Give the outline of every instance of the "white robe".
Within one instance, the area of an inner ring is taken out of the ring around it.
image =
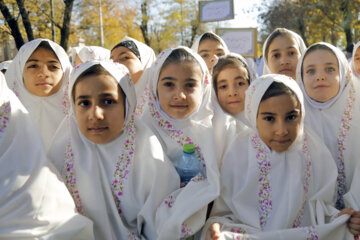
[[[185,119],[171,119],[159,106],[156,88],[160,71],[164,62],[171,52],[177,48],[168,49],[160,54],[146,76],[148,84],[143,101],[138,104],[136,112],[143,122],[149,125],[159,139],[167,156],[170,159],[173,166],[171,171],[163,181],[168,183],[163,203],[158,207],[156,217],[156,227],[158,235],[158,239],[180,239],[192,236],[198,232],[205,222],[208,204],[214,200],[219,194],[219,176],[216,155],[216,149],[211,119],[213,114],[210,98],[211,84],[206,65],[202,58],[190,49],[185,47],[177,47],[182,48],[194,56],[201,66],[202,72],[202,98],[198,107],[190,116]],[[196,148],[196,154],[201,160],[203,168],[202,173],[195,177],[184,187],[180,189],[180,178],[175,169],[176,161],[182,152],[182,146],[187,143],[193,143]]]
[[[25,107],[29,112],[40,132],[46,149],[49,147],[55,132],[60,123],[68,112],[69,106],[69,99],[67,94],[68,82],[72,68],[68,56],[61,46],[47,39],[36,39],[23,45],[9,67],[6,73],[6,80],[9,87],[14,92]],[[48,42],[58,58],[60,62],[63,72],[62,84],[57,93],[47,97],[41,97],[31,94],[25,87],[23,80],[23,73],[26,62],[31,55],[42,41]]]
[[[79,74],[96,64],[101,64],[119,83],[126,96],[127,110],[123,129],[119,136],[107,143],[101,144],[95,144],[82,135],[78,127],[73,110],[68,118],[63,121],[56,135],[50,150],[50,159],[61,173],[68,188],[74,198],[79,211],[94,221],[94,230],[96,239],[157,239],[155,228],[155,214],[156,208],[163,199],[162,195],[157,193],[166,188],[163,178],[167,176],[170,165],[165,161],[161,146],[157,139],[150,130],[141,123],[133,114],[136,103],[133,84],[126,67],[118,63],[90,61],[79,65],[73,73],[70,84],[70,92]]]
[[[0,239],[94,239],[93,235],[92,222],[76,212],[74,203],[63,182],[60,181],[56,171],[54,172],[54,168],[47,160],[45,154],[45,150],[39,134],[34,128],[31,117],[14,94],[7,86],[3,75],[0,72],[0,162],[3,166],[0,171]]]
[[[221,170],[221,195],[215,202],[210,218],[203,230],[202,240],[212,224],[216,222],[221,224],[222,239],[327,239],[345,239],[344,236],[352,238],[346,227],[347,215],[336,218],[339,211],[333,207],[336,185],[337,170],[334,162],[330,161],[331,155],[324,144],[322,144],[318,137],[314,134],[301,123],[299,135],[289,149],[280,153],[270,150],[259,136],[256,125],[257,112],[262,96],[273,81],[282,82],[294,91],[302,106],[302,111],[304,115],[303,98],[300,89],[295,82],[286,76],[278,75],[265,75],[253,82],[248,91],[246,99],[246,116],[252,127],[238,135],[225,154]]]
[[[329,149],[335,162],[338,167],[339,174],[338,183],[338,204],[343,206],[342,197],[351,187],[352,179],[355,174],[354,172],[359,161],[360,150],[358,146],[358,141],[360,134],[360,127],[358,123],[360,120],[360,97],[359,99],[360,89],[359,82],[354,79],[349,66],[344,54],[337,48],[327,43],[316,43],[323,45],[328,46],[338,58],[340,77],[340,89],[337,95],[333,98],[323,103],[317,102],[309,97],[305,90],[301,74],[301,70],[303,62],[303,56],[299,61],[297,72],[297,80],[304,94],[305,100],[305,107],[307,112],[305,118],[305,123],[312,128]]]

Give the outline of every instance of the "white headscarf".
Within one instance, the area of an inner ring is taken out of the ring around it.
[[[155,225],[155,210],[163,199],[165,194],[161,195],[162,185],[167,184],[161,181],[163,177],[168,175],[170,165],[164,161],[164,155],[160,144],[149,129],[136,119],[133,113],[136,103],[133,83],[126,67],[118,63],[92,61],[78,65],[73,72],[70,83],[69,95],[80,74],[94,65],[99,64],[109,72],[119,84],[126,96],[127,110],[122,132],[113,141],[102,144],[95,144],[82,135],[78,127],[73,109],[69,118],[64,120],[58,130],[53,144],[50,149],[50,159],[61,173],[67,186],[73,197],[79,211],[94,221],[94,230],[96,239],[156,239]]]
[[[357,163],[358,156],[360,155],[358,144],[358,140],[360,135],[360,127],[358,123],[360,120],[360,101],[359,97],[360,90],[359,85],[352,74],[349,65],[345,56],[339,49],[327,43],[317,43],[313,45],[323,45],[327,47],[334,53],[338,60],[340,76],[340,88],[338,94],[332,99],[323,103],[317,102],[311,99],[306,92],[301,74],[303,61],[303,56],[299,61],[297,72],[297,80],[304,94],[306,100],[305,107],[307,110],[307,115],[305,119],[306,124],[312,128],[320,137],[329,149],[338,167],[339,174],[338,183],[338,207],[342,209],[342,196],[349,190]],[[307,55],[305,51],[304,56]]]
[[[273,33],[271,33],[265,41],[263,47],[263,59],[264,63],[263,68],[263,75],[272,73],[269,67],[268,62],[265,56],[266,56],[265,51],[269,46],[267,45],[269,44],[268,42],[270,38],[274,32],[280,29],[285,31],[292,36],[298,46],[300,55],[303,55],[306,49],[306,46],[301,36],[294,32],[285,28],[276,28]]]
[[[5,70],[7,70],[12,61],[13,60],[6,60],[8,61],[4,61],[0,63],[0,71]]]
[[[342,216],[331,223],[327,224],[330,217],[335,217],[338,212],[333,206],[337,173],[335,164],[331,161],[331,155],[325,146],[318,137],[306,128],[300,128],[300,133],[289,149],[279,153],[270,149],[261,139],[257,130],[256,120],[259,106],[263,96],[273,82],[283,83],[293,91],[301,105],[302,116],[301,122],[303,126],[304,109],[302,92],[294,80],[284,75],[264,75],[251,83],[246,95],[246,115],[252,128],[239,134],[225,154],[221,170],[221,195],[215,202],[211,217],[204,228],[203,237],[211,224],[216,222],[220,223],[223,236],[229,239],[269,239],[273,240],[282,239],[343,239],[344,234],[349,234],[346,230],[346,221],[349,216]]]
[[[101,61],[105,61],[110,59],[110,50],[106,49],[102,47],[96,46],[79,46],[81,47],[76,47],[72,48],[71,55],[72,53],[72,62],[74,63],[77,55],[80,59],[83,62],[94,60]]]
[[[230,52],[224,40],[219,36],[214,33],[209,31],[210,32],[206,32],[199,36],[193,43],[191,47],[191,49],[197,53],[198,53],[198,49],[203,36],[206,34],[209,34],[214,36],[221,44],[224,48],[225,54],[231,53]]]
[[[360,41],[357,43],[356,44],[353,49],[352,58],[350,63],[352,71],[355,77],[358,77],[356,78],[360,79],[360,73],[357,72],[355,67],[355,63],[354,60],[356,51],[360,46]]]
[[[156,225],[158,234],[158,239],[177,239],[187,237],[196,233],[201,228],[205,221],[207,205],[216,198],[219,193],[219,186],[218,171],[216,159],[216,149],[213,132],[211,119],[213,115],[213,111],[210,99],[211,83],[210,77],[205,63],[201,57],[190,49],[186,47],[178,47],[169,49],[159,54],[155,62],[146,76],[147,86],[144,97],[137,107],[136,114],[140,116],[141,120],[150,126],[162,144],[165,153],[175,165],[178,158],[182,153],[182,146],[187,143],[193,143],[196,148],[196,153],[198,157],[199,155],[204,167],[201,174],[194,178],[184,187],[180,189],[180,179],[173,165],[173,170],[163,182],[168,182],[167,191],[168,197],[164,200],[164,204],[160,205],[157,211]],[[172,119],[166,113],[161,110],[157,101],[157,84],[160,72],[164,63],[170,54],[177,49],[183,49],[193,56],[201,67],[202,73],[202,98],[200,106],[187,119]]]
[[[147,83],[144,77],[144,72],[152,65],[155,60],[156,57],[154,52],[152,48],[151,48],[147,45],[137,40],[127,36],[123,38],[121,42],[126,41],[131,41],[135,44],[138,49],[140,56],[141,60],[140,60],[143,67],[143,73],[139,80],[136,82],[135,87],[136,95],[138,100],[142,97],[144,90],[145,87]]]
[[[69,101],[67,93],[68,81],[72,68],[68,56],[62,47],[48,39],[36,39],[23,45],[6,72],[6,78],[8,86],[17,95],[19,99],[28,111],[36,124],[40,132],[46,148],[47,150],[57,128],[64,117],[68,113]],[[63,71],[62,85],[58,92],[48,97],[41,97],[31,94],[26,88],[23,81],[23,72],[26,61],[37,48],[42,41],[48,42],[54,52],[59,60]]]
[[[58,178],[57,174],[53,171],[53,166],[49,164],[46,158],[44,147],[38,132],[34,128],[34,124],[29,114],[14,94],[6,85],[5,79],[2,73],[0,73],[0,162],[3,166],[0,171],[0,239],[94,239],[92,229],[92,222],[86,218],[80,215],[75,212],[75,206],[70,195],[65,186]]]

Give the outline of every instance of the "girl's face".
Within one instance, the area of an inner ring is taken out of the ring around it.
[[[280,35],[274,39],[269,46],[268,51],[268,55],[267,59],[269,68],[272,73],[278,74],[282,74],[296,79],[296,69],[298,61],[300,57],[300,52],[294,38],[288,35]]]
[[[233,115],[240,113],[244,110],[245,97],[245,93],[249,86],[248,81],[248,75],[247,70],[243,67],[238,68],[234,66],[224,68],[218,75],[217,82],[217,90],[216,88],[218,100],[222,109],[229,113]]]
[[[124,102],[124,97],[118,84],[112,76],[106,75],[95,75],[87,76],[81,79],[79,79],[75,86],[74,93],[75,116],[80,130],[83,135],[91,141],[98,144],[109,142],[119,135],[123,127],[125,111]]]
[[[225,55],[225,51],[223,45],[219,42],[214,40],[206,39],[208,40],[203,40],[199,45],[198,49],[198,53],[204,60],[210,72],[217,61],[219,57]]]
[[[139,58],[129,49],[125,47],[121,46],[116,48],[111,52],[111,59],[115,62],[125,65],[128,69],[130,73],[131,77],[135,84],[138,81],[143,70],[142,64]]]
[[[354,58],[355,68],[357,73],[360,74],[360,48],[359,46],[355,52]]]
[[[198,64],[191,62],[184,62],[182,63],[171,63],[167,65],[161,70],[157,86],[157,91],[160,105],[164,112],[174,119],[183,119],[187,117],[196,110],[200,102],[202,92],[201,88],[202,74],[201,68]]]
[[[23,74],[23,79],[25,87],[31,94],[42,97],[50,96],[56,93],[60,88],[62,83],[63,71],[60,62],[54,52],[50,50],[43,48],[37,48],[31,55],[26,62],[24,67]]]
[[[331,99],[336,96],[340,88],[340,78],[339,67],[337,57],[329,50],[325,50],[319,49],[311,52],[306,55],[304,59],[302,69],[304,86],[307,93],[309,97],[318,102],[325,102]]]
[[[271,149],[277,152],[283,152],[287,150],[296,139],[299,133],[301,121],[301,106],[299,102],[296,97],[292,95],[282,94],[282,95],[271,97],[261,102],[259,106],[257,118],[257,127],[260,137],[267,146]]]

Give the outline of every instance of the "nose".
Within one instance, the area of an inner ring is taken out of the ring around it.
[[[282,55],[280,59],[280,64],[283,65],[289,64],[289,60],[287,56],[286,55]]]
[[[89,119],[92,120],[103,120],[104,118],[104,112],[102,108],[97,105],[94,105],[89,116]]]
[[[47,65],[42,65],[44,66],[41,66],[38,73],[38,77],[47,77],[49,73],[49,69],[48,69]]]
[[[323,71],[317,71],[316,76],[316,81],[324,81],[325,79],[325,75]]]
[[[229,96],[237,96],[238,94],[238,89],[235,85],[235,87],[229,87],[229,93],[228,91]]]
[[[276,127],[276,131],[275,133],[279,136],[286,136],[288,134],[288,130],[286,124],[287,123],[283,120],[279,120]]]
[[[178,87],[176,90],[175,95],[174,93],[174,98],[177,99],[185,99],[186,97],[184,90],[182,87]]]

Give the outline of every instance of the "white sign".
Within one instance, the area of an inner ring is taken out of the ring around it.
[[[233,19],[234,18],[233,7],[233,0],[215,0],[211,1],[199,1],[199,6],[200,22],[218,21],[223,20]]]

